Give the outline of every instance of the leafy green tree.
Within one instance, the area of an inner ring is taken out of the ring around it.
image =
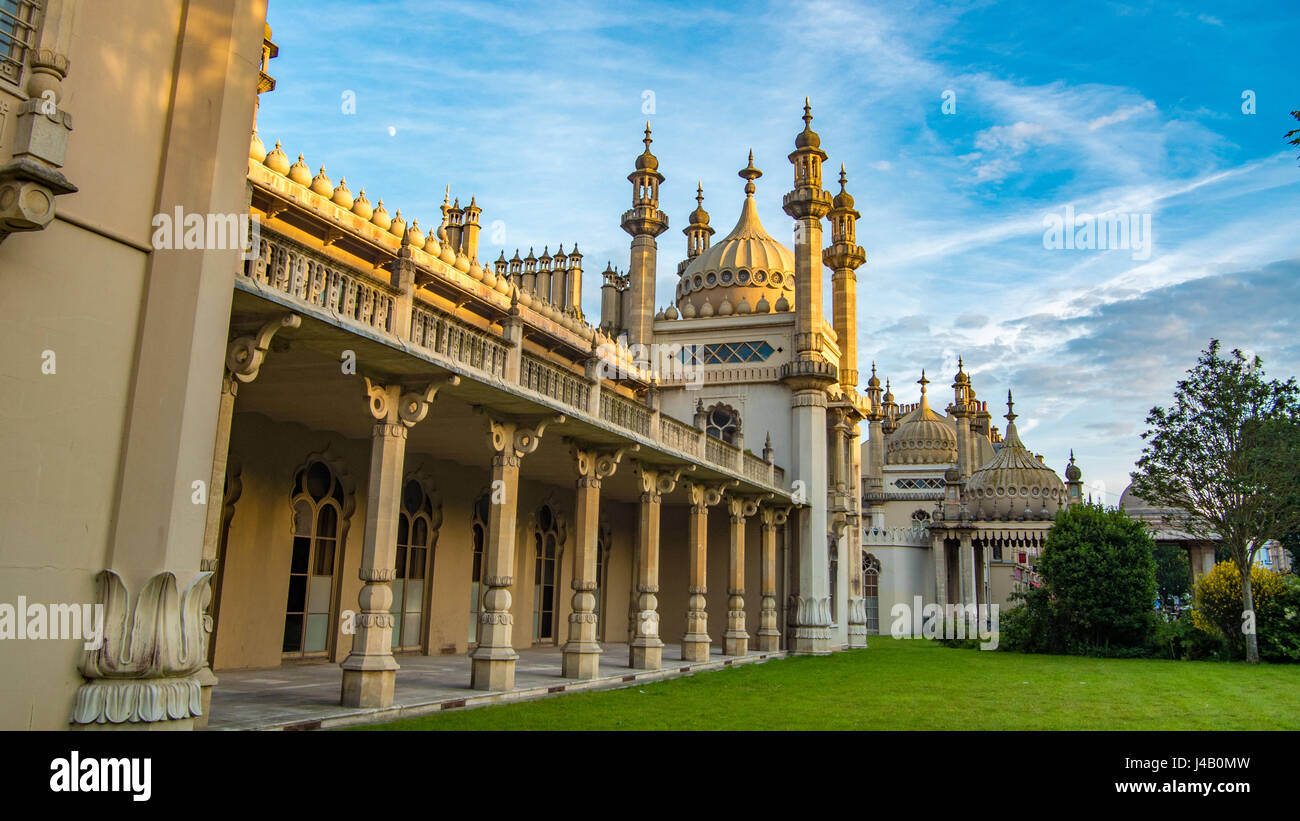
[[[1271,539],[1279,539],[1300,527],[1297,461],[1300,456],[1300,396],[1294,379],[1265,381],[1260,359],[1235,350],[1221,357],[1219,340],[1213,340],[1184,379],[1177,383],[1171,408],[1153,407],[1147,418],[1146,444],[1132,476],[1134,493],[1153,505],[1173,509],[1179,527],[1205,539],[1216,536],[1241,573],[1243,609],[1241,629],[1245,632],[1247,662],[1259,663],[1250,572],[1257,550]]]
[[[1090,504],[1078,504],[1058,511],[1038,563],[1045,585],[1055,597],[1059,628],[1069,632],[1068,643],[1087,651],[1097,648],[1145,646],[1154,628],[1155,614],[1153,608],[1157,590],[1153,540],[1142,523],[1116,509]]]
[[[1190,566],[1186,551],[1176,544],[1164,543],[1154,545],[1153,554],[1156,564],[1158,595],[1163,603],[1178,599],[1190,592]]]

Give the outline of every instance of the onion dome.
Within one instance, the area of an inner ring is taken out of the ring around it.
[[[274,147],[271,152],[267,154],[263,162],[266,167],[277,174],[286,175],[290,169],[290,164],[285,153],[282,150],[280,141],[277,140]]]
[[[759,300],[755,307],[755,313],[766,314],[771,312],[771,306],[764,295]]]
[[[365,220],[369,220],[373,215],[374,210],[366,196],[363,187],[360,191],[352,206],[351,210],[353,214]]]
[[[259,137],[256,128],[254,128],[251,135],[250,144],[249,158],[259,163],[264,161],[267,156],[267,152],[263,143]]]
[[[311,181],[310,190],[325,198],[332,198],[334,191],[334,187],[331,180],[326,176],[324,167],[322,166],[319,172]]]
[[[842,162],[840,173],[839,182],[841,190],[833,199],[833,206],[835,209],[846,210],[854,209],[854,199],[846,190],[846,172],[844,164]]]
[[[890,387],[888,377],[886,383],[886,391],[883,398],[883,402],[886,404],[891,404],[895,402],[895,398]]]
[[[783,293],[777,300],[774,307],[776,312],[787,312],[791,310],[791,306],[785,295]]]
[[[434,232],[428,232],[423,249],[426,253],[432,256],[439,256],[441,252],[442,246]]]
[[[702,190],[702,181],[697,183],[697,208],[690,214],[689,221],[691,225],[695,225],[708,226],[710,217],[708,213],[703,209],[702,204],[703,199]]]
[[[805,123],[805,128],[796,138],[796,148],[820,148],[820,138],[818,134],[811,130],[810,124],[812,119],[810,102],[807,96],[805,102],[803,119]]]
[[[396,213],[388,227],[389,231],[400,238],[404,235],[407,223],[401,216],[400,209],[397,209]]]
[[[697,317],[697,312],[693,303],[687,300],[682,310],[682,317],[685,319],[691,319]]]
[[[335,187],[331,199],[333,203],[346,210],[350,210],[354,204],[354,198],[346,184],[346,179],[341,177],[339,185]]]
[[[670,304],[664,312],[664,318],[670,320],[675,320],[679,318],[679,313],[677,309],[674,305]]]
[[[1069,463],[1066,469],[1065,473],[1067,481],[1075,482],[1081,480],[1081,469],[1075,463],[1075,457],[1071,448]]]
[[[957,440],[955,428],[944,418],[938,415],[929,406],[925,388],[929,382],[923,373],[919,383],[922,387],[919,406],[900,421],[898,427],[886,442],[886,464],[947,464],[957,462]]]
[[[967,484],[967,493],[979,519],[1015,519],[1023,517],[1026,509],[1046,510],[1048,518],[1066,503],[1066,490],[1059,477],[1032,454],[1020,440],[1014,422],[1013,401],[1009,390],[1008,397],[1007,429],[1001,446],[990,461],[972,474]]]
[[[719,316],[731,316],[734,312],[733,307],[730,301],[724,296],[717,311]]]
[[[392,219],[384,207],[382,199],[380,199],[371,217],[371,223],[384,230],[388,230],[392,223]]]
[[[652,142],[650,126],[648,120],[646,124],[644,143],[645,147],[644,152],[636,158],[636,170],[656,171],[658,168],[658,160],[650,151],[650,143]]]
[[[747,314],[752,313],[752,308],[746,297],[742,295],[739,302],[736,306],[735,311],[736,314]]]
[[[309,186],[312,179],[309,169],[305,162],[302,154],[300,153],[298,159],[288,170],[287,177],[292,181],[304,186]]]
[[[412,247],[422,248],[425,243],[425,236],[418,226],[418,219],[412,222],[406,233],[406,240]]]
[[[970,385],[970,378],[964,371],[964,364],[961,356],[959,356],[959,369],[957,373],[954,377],[954,386],[961,385]],[[971,396],[973,400],[973,391]]]
[[[874,361],[872,363],[872,374],[867,383],[869,388],[880,388],[880,383],[876,371],[876,365]]]
[[[766,295],[768,304],[776,303],[778,311],[787,311],[793,298],[794,258],[792,251],[767,233],[759,219],[754,196],[756,190],[754,181],[763,175],[754,165],[751,150],[747,166],[738,173],[746,181],[745,190],[746,195],[737,224],[727,236],[699,254],[682,271],[680,281],[682,292],[677,301],[684,316],[686,303],[693,303],[702,316],[705,303],[737,305],[743,300],[753,307]],[[784,299],[784,308],[778,299]]]
[[[709,317],[713,316],[715,312],[711,302],[706,297],[699,312],[699,317]]]

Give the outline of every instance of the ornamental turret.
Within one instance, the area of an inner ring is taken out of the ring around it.
[[[833,244],[822,253],[823,261],[832,271],[832,302],[833,324],[841,354],[838,373],[840,384],[847,395],[853,393],[857,384],[856,269],[865,262],[865,250],[856,244],[856,220],[861,216],[854,208],[853,197],[846,192],[846,172],[842,164],[839,179],[841,191],[834,197],[833,206],[828,214],[831,224]]]
[[[659,209],[659,186],[665,179],[658,169],[658,159],[650,152],[651,130],[647,121],[644,140],[645,150],[636,160],[636,169],[627,177],[633,186],[633,207],[622,215],[621,226],[632,237],[628,275],[629,283],[627,292],[624,296],[621,321],[628,334],[628,345],[646,345],[652,341],[652,328],[655,311],[655,282],[657,266],[657,244],[655,238],[668,229],[668,216]]]

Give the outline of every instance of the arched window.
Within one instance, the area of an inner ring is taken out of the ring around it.
[[[326,653],[333,633],[332,605],[335,593],[335,580],[338,558],[341,554],[344,510],[351,507],[346,502],[343,484],[330,466],[320,459],[314,459],[296,473],[291,500],[293,512],[293,541],[282,653],[299,657]]]
[[[911,517],[914,523],[924,523],[930,521],[930,514],[926,511],[922,509],[918,509],[912,513]]]
[[[534,539],[535,572],[534,578],[533,625],[533,641],[540,643],[554,643],[556,639],[556,602],[558,567],[561,539],[555,514],[550,505],[543,505],[538,513]]]
[[[828,569],[830,600],[830,605],[832,620],[836,619],[838,595],[838,540],[833,536],[828,536],[829,546],[828,553],[829,557],[828,564]]]
[[[881,566],[880,560],[870,553],[865,553],[862,560],[863,578],[863,591],[866,615],[866,629],[868,634],[874,635],[879,634],[879,581]]]
[[[606,621],[601,614],[605,611],[606,577],[608,565],[608,554],[610,547],[610,534],[607,527],[599,527],[598,532],[596,554],[596,578],[597,588],[595,592],[595,613],[597,617],[597,635],[599,641],[605,641],[605,627]]]
[[[476,501],[474,507],[474,515],[471,529],[472,549],[471,603],[468,644],[477,645],[478,627],[482,601],[482,579],[485,547],[488,530],[488,516],[490,508],[490,495],[484,492]]]
[[[741,420],[737,411],[729,405],[718,403],[708,409],[706,417],[706,434],[730,443],[734,443],[735,436],[739,432]]]
[[[418,478],[410,477],[403,488],[398,525],[395,580],[392,585],[393,600],[389,611],[394,616],[391,648],[403,650],[423,650],[425,640],[424,619],[434,552],[442,519],[441,503]]]

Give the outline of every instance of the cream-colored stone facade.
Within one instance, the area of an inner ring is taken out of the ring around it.
[[[202,728],[223,670],[336,662],[343,706],[389,706],[407,654],[469,654],[469,688],[511,690],[518,649],[547,643],[563,648],[562,676],[595,678],[605,644],[625,645],[631,668],[658,669],[670,644],[687,660],[758,650],[817,654],[866,645],[861,567],[859,423],[880,413],[880,402],[857,391],[855,271],[865,262],[843,171],[838,196],[822,189],[823,150],[808,105],[790,157],[794,187],[782,199],[799,241],[787,249],[757,224],[758,169],[749,157],[737,230],[713,246],[702,204],[689,219],[677,306],[656,310],[657,237],[668,229],[649,129],[631,175],[633,205],[620,219],[631,238],[627,273],[606,275],[599,328],[581,315],[582,256],[578,249],[487,263],[478,259],[479,202],[459,195],[423,226],[263,141],[254,128],[259,95],[274,90],[270,60],[277,55],[261,0],[136,3],[128,31],[108,4],[54,0],[30,5],[33,14],[17,76],[0,84],[6,112],[0,147],[0,333],[6,355],[0,417],[9,468],[0,479],[0,601],[102,604],[107,631],[100,648],[65,639],[1,641],[0,726],[7,728]],[[694,346],[690,380],[658,367],[655,349]],[[823,280],[830,277],[832,318],[821,316]],[[251,245],[218,242],[233,225]],[[201,226],[191,247],[183,239],[192,215]],[[158,227],[176,214],[174,243]]]

